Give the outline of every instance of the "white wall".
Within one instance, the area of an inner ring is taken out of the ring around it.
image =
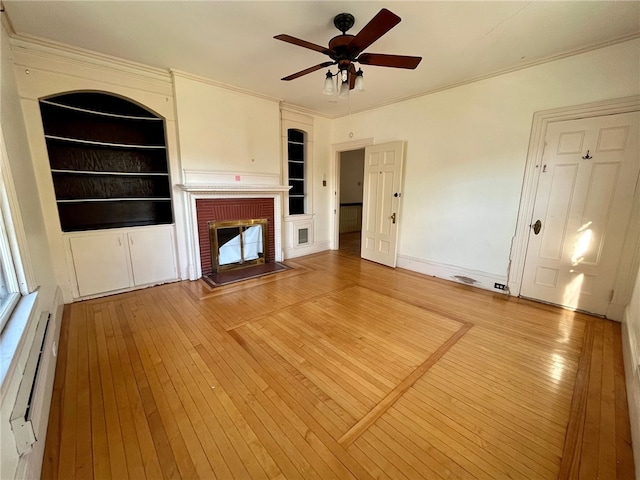
[[[373,137],[376,143],[398,140],[406,140],[404,184],[399,237],[399,265],[414,267],[422,263],[425,271],[444,265],[474,275],[505,279],[508,271],[510,246],[515,229],[533,113],[542,110],[632,95],[640,92],[639,61],[640,39],[518,71],[373,110],[338,119],[333,122],[333,142],[347,142],[352,131],[355,139]]]
[[[314,235],[315,251],[329,250],[330,234],[330,221],[333,221],[333,213],[331,209],[330,167],[331,153],[331,120],[320,117],[314,117],[313,168],[313,179],[314,183],[313,190],[314,226]],[[326,178],[326,186],[322,186],[322,178]]]
[[[197,78],[174,72],[175,93],[182,167],[187,170],[204,170],[240,173],[246,172],[281,174],[280,140],[280,109],[277,101],[249,95],[224,88]]]
[[[55,359],[50,348],[45,350],[39,381],[45,396],[44,402],[36,405],[43,410],[36,413],[34,427],[38,439],[32,451],[19,459],[9,421],[14,405],[24,366],[24,362],[33,342],[34,329],[42,311],[56,313],[59,301],[55,296],[57,288],[41,206],[41,200],[38,190],[34,188],[36,178],[31,159],[24,119],[13,69],[13,57],[9,44],[9,40],[3,24],[0,45],[1,61],[0,118],[11,178],[18,200],[19,216],[23,229],[25,243],[21,252],[25,264],[29,292],[39,288],[37,304],[30,321],[25,327],[23,341],[14,355],[14,369],[10,370],[3,382],[0,412],[0,478],[12,478],[18,473],[39,476],[41,461],[43,453],[55,364]],[[50,347],[53,340],[58,340],[60,319],[56,318],[55,324],[51,326],[48,336]]]

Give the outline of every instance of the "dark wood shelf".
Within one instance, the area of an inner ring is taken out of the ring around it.
[[[171,184],[168,170],[164,121],[138,105],[113,95],[98,93],[70,93],[39,101],[53,182],[62,229],[66,232],[74,231],[173,223]]]

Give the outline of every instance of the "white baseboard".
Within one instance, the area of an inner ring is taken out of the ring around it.
[[[322,252],[330,249],[330,244],[329,240],[324,242],[316,242],[307,246],[298,246],[294,248],[285,248],[283,252],[285,260],[313,254]]]
[[[634,338],[632,332],[629,328],[632,319],[628,318],[629,308],[625,313],[625,318],[622,324],[622,348],[623,354],[628,405],[631,430],[633,454],[635,461],[635,474],[636,480],[640,480],[640,358],[637,357],[640,339]]]
[[[507,277],[493,274],[485,272],[472,270],[450,265],[442,264],[424,259],[417,258],[404,255],[398,255],[397,266],[408,270],[443,279],[465,284],[499,293],[507,294],[508,291],[496,289],[493,284],[507,285]]]

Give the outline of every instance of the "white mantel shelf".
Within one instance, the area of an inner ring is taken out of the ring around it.
[[[217,192],[232,193],[281,193],[289,191],[291,187],[287,185],[280,185],[234,184],[213,184],[209,185],[205,184],[182,184],[177,186],[185,192],[194,193],[213,193]]]

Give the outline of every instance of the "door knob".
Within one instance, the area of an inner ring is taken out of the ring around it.
[[[392,223],[395,224],[396,222],[396,214],[395,212],[391,215]]]
[[[542,223],[540,220],[538,220],[533,224],[529,226],[532,227],[535,235],[538,235],[541,229]]]

